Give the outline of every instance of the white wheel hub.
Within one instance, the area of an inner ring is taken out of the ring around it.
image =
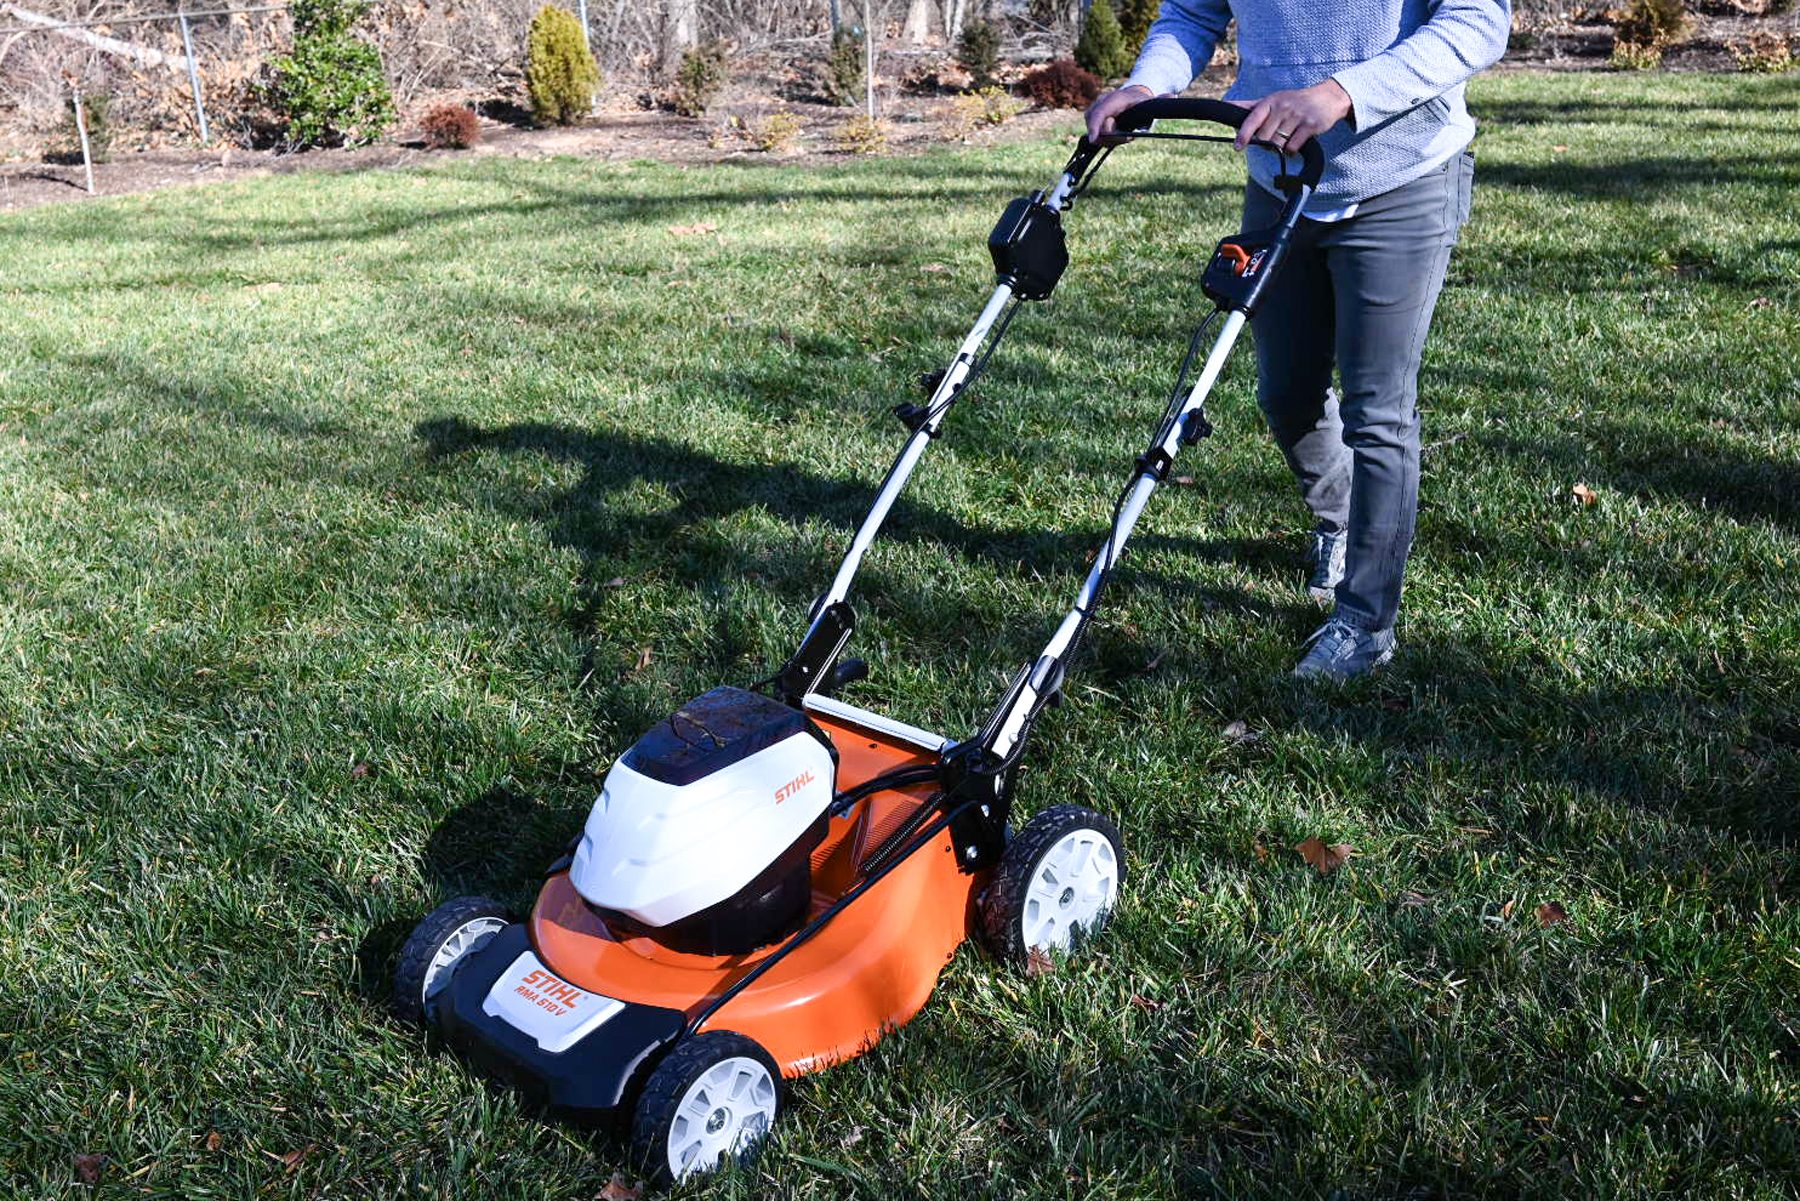
[[[678,1180],[690,1174],[716,1169],[722,1159],[749,1146],[771,1129],[776,1116],[777,1094],[776,1083],[764,1065],[750,1057],[731,1057],[712,1065],[691,1084],[678,1104],[668,1135],[667,1150],[670,1172]]]
[[[457,926],[439,946],[424,974],[422,999],[427,1008],[448,985],[455,967],[461,960],[481,947],[509,923],[498,917],[481,917]]]
[[[1117,900],[1121,869],[1113,843],[1099,830],[1081,827],[1062,836],[1039,860],[1028,885],[1021,916],[1023,940],[1027,948],[1067,952],[1077,929],[1093,929]]]

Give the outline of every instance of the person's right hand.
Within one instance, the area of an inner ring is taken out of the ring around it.
[[[1091,143],[1103,146],[1121,144],[1126,138],[1114,131],[1114,116],[1154,95],[1149,88],[1139,85],[1130,85],[1099,96],[1086,111],[1087,136]]]

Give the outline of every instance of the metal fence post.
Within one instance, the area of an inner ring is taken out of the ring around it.
[[[86,189],[89,195],[94,195],[96,191],[93,174],[91,152],[83,102],[79,85],[71,81],[72,101],[81,148],[86,176]]]
[[[198,70],[188,16],[183,8],[177,12],[186,58],[189,78],[197,117],[202,146],[210,144],[209,128],[204,103],[200,76]]]

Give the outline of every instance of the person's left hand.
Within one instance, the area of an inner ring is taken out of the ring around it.
[[[1310,139],[1351,114],[1353,107],[1349,94],[1332,78],[1308,88],[1275,92],[1255,102],[1232,101],[1251,111],[1239,129],[1235,142],[1236,149],[1244,150],[1253,139],[1269,142],[1290,152],[1297,151]]]

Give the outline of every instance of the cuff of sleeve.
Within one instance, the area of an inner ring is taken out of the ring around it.
[[[1135,87],[1146,90],[1150,99],[1178,90],[1186,84],[1174,86],[1163,86],[1163,82],[1156,79],[1154,71],[1141,73],[1135,71],[1119,85],[1119,90]]]
[[[1394,87],[1391,79],[1383,79],[1383,67],[1378,57],[1347,68],[1331,76],[1351,99],[1353,109],[1348,120],[1353,129],[1367,129],[1422,104],[1426,98],[1410,98]]]

